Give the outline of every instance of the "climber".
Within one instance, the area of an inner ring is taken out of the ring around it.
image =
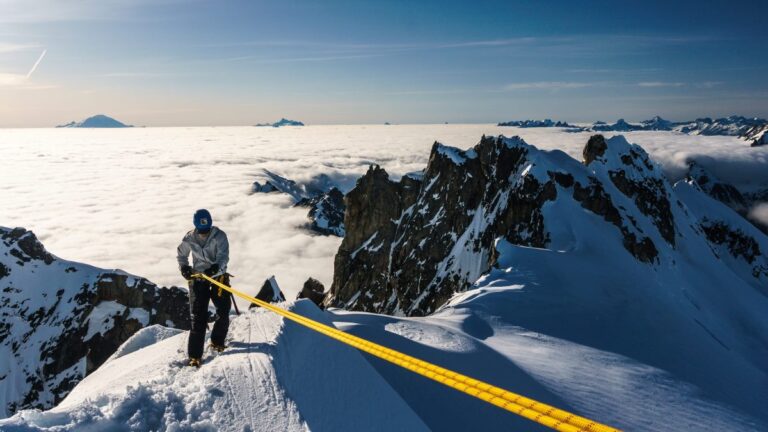
[[[177,248],[177,257],[182,276],[188,281],[191,318],[191,328],[188,341],[189,365],[199,367],[203,353],[208,317],[208,309],[209,299],[214,303],[217,316],[210,336],[210,349],[219,352],[225,350],[225,340],[229,325],[229,314],[232,300],[230,295],[201,278],[193,278],[194,273],[203,273],[228,285],[227,265],[229,260],[229,244],[225,232],[213,225],[210,213],[204,209],[200,209],[192,216],[195,228],[186,234]],[[192,265],[190,267],[188,257],[192,253]]]

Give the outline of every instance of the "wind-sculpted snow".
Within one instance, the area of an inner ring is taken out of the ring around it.
[[[182,283],[175,260],[175,249],[182,235],[191,228],[191,215],[199,208],[210,208],[215,222],[228,233],[231,243],[231,269],[240,285],[256,288],[273,273],[281,283],[288,298],[293,298],[307,278],[313,276],[329,287],[332,280],[333,258],[342,239],[315,235],[306,229],[308,208],[293,208],[293,198],[282,194],[250,194],[252,182],[259,181],[263,168],[303,185],[310,184],[322,174],[328,175],[343,193],[347,193],[372,162],[381,165],[395,181],[405,174],[423,170],[428,161],[430,147],[435,140],[460,149],[471,147],[481,135],[516,134],[543,150],[560,150],[579,160],[590,133],[566,133],[557,128],[519,128],[488,125],[363,125],[355,126],[315,126],[276,128],[232,127],[210,128],[35,129],[0,129],[0,152],[3,156],[0,197],[0,226],[24,226],[35,231],[50,249],[60,256],[106,268],[120,268],[166,286]],[[697,161],[710,172],[744,192],[768,189],[768,147],[753,147],[736,137],[682,135],[673,132],[626,132],[627,141],[640,144],[673,182],[686,177],[690,161]]]
[[[768,237],[734,211],[702,190],[693,179],[672,185],[640,146],[628,143],[623,137],[606,138],[593,135],[583,150],[584,164],[558,151],[542,151],[517,138],[483,138],[467,158],[463,152],[435,145],[417,193],[406,193],[405,184],[388,180],[384,171],[374,166],[349,194],[348,233],[337,254],[335,279],[326,303],[362,311],[416,316],[428,314],[429,323],[468,314],[458,328],[480,339],[547,383],[561,397],[595,416],[623,410],[614,405],[617,401],[629,402],[650,377],[658,389],[645,395],[657,395],[653,410],[640,414],[628,403],[629,417],[619,414],[608,421],[631,430],[709,430],[734,429],[761,430],[768,420],[763,401],[768,397],[768,330]],[[588,400],[595,394],[590,369],[616,375],[595,380],[614,399]],[[436,334],[388,324],[387,329],[431,343]],[[685,406],[674,427],[649,417],[655,412],[672,412]],[[540,354],[543,348],[564,357],[562,363]],[[379,208],[371,203],[393,201],[401,203]],[[528,345],[527,331],[537,333]],[[574,383],[559,380],[564,372]],[[393,194],[392,199],[381,199],[383,194]],[[735,408],[746,415],[728,413]]]
[[[21,228],[11,229],[0,227],[0,363],[0,415],[7,415],[24,408],[49,408],[63,399],[81,379],[98,368],[133,333],[145,326],[158,323],[179,328],[189,328],[187,291],[177,288],[161,288],[144,279],[132,276],[119,270],[105,270],[57,258],[48,252],[32,233]]]

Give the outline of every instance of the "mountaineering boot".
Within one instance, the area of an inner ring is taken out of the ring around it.
[[[211,350],[219,353],[223,352],[226,348],[226,346],[222,345],[214,344],[216,343],[211,342],[209,346]]]
[[[200,359],[196,358],[190,358],[189,361],[188,365],[194,367],[198,368],[201,366],[201,362]]]

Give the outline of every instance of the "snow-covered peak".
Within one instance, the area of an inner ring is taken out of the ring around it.
[[[699,227],[700,221],[688,213],[657,163],[640,147],[617,135],[608,139],[598,135],[591,137],[584,150],[585,165],[558,151],[542,151],[518,138],[484,137],[477,146],[466,152],[435,144],[422,180],[415,183],[419,193],[388,180],[385,173],[377,181],[367,175],[358,182],[358,190],[350,191],[347,234],[336,258],[336,271],[327,304],[370,311],[410,315],[428,314],[454,293],[463,291],[493,266],[497,255],[493,248],[494,240],[501,238],[520,246],[560,250],[571,248],[596,236],[618,246],[626,257],[653,268],[674,265],[685,252],[686,237],[709,241]],[[572,225],[572,218],[585,211],[594,218],[595,227],[587,231]],[[384,188],[389,190],[388,206],[379,214],[370,199],[379,200]],[[751,269],[745,277],[760,279]]]
[[[642,125],[645,130],[664,131],[668,131],[672,129],[674,125],[674,123],[659,116],[655,116],[649,120],[645,120],[641,122]]]
[[[457,165],[463,165],[467,160],[476,158],[478,156],[472,150],[464,151],[454,147],[444,145],[436,142],[433,148],[432,154],[436,156],[441,156],[446,158]]]

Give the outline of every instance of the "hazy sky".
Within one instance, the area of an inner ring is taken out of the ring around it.
[[[53,126],[102,112],[135,125],[245,125],[287,117],[311,123],[347,123],[494,122],[503,120],[548,117],[572,121],[613,120],[619,117],[638,120],[657,114],[676,120],[733,114],[768,117],[768,1],[484,1],[418,0],[356,1],[337,0],[225,1],[124,0],[0,0],[0,127]]]

